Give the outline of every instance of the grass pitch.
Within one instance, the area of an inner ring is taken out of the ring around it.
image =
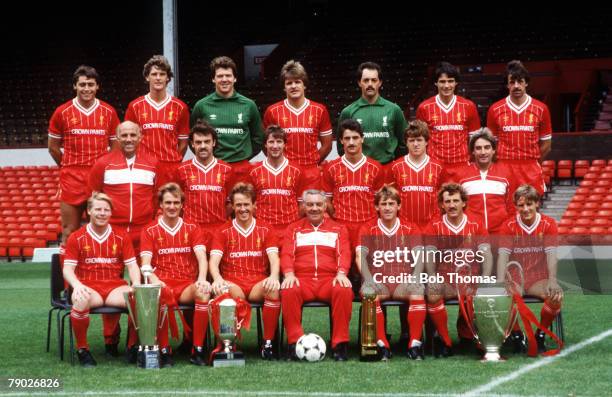
[[[369,396],[464,395],[522,369],[524,373],[497,386],[484,388],[484,395],[611,396],[612,336],[587,344],[576,351],[553,360],[528,358],[523,355],[507,354],[508,362],[483,365],[472,351],[457,351],[455,356],[447,359],[435,359],[429,356],[422,362],[413,362],[397,353],[389,363],[362,363],[357,360],[357,305],[351,323],[352,344],[350,361],[338,364],[328,358],[319,363],[263,362],[257,356],[256,331],[247,332],[242,346],[247,356],[246,368],[226,368],[196,367],[189,364],[186,356],[176,355],[174,368],[155,371],[145,371],[127,365],[122,359],[105,357],[99,316],[92,316],[89,336],[92,353],[99,363],[95,369],[84,369],[58,359],[55,328],[52,337],[51,353],[45,353],[45,340],[49,299],[49,264],[14,263],[0,265],[0,327],[3,343],[0,359],[0,395],[140,395],[262,395]],[[582,295],[568,292],[564,309],[566,349],[612,328],[612,297],[605,295]],[[7,388],[7,378],[60,378],[64,387],[60,391],[12,389]],[[318,333],[327,341],[329,336],[327,309],[304,309],[305,331]],[[397,309],[393,308],[389,310],[389,332],[396,337],[399,333]],[[449,323],[454,324],[457,307],[449,307]],[[534,311],[539,317],[539,305],[532,305]],[[125,330],[125,317],[121,323]]]

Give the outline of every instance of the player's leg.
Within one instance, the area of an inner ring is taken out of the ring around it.
[[[195,283],[186,287],[181,293],[179,297],[179,303],[184,304],[194,303],[194,311],[192,324],[193,334],[193,338],[190,361],[192,364],[201,366],[206,364],[206,356],[204,347],[204,343],[209,320],[208,311],[208,302],[210,298],[210,294],[199,291]]]
[[[330,277],[319,281],[316,290],[316,298],[331,303],[333,324],[332,329],[331,347],[334,351],[334,359],[337,361],[346,361],[348,358],[348,343],[350,339],[349,331],[349,327],[352,311],[352,305],[354,294],[351,287],[344,287],[337,283],[333,286],[334,277]]]
[[[261,280],[252,285],[252,287],[248,295],[248,302],[259,302],[263,301],[263,307],[262,312],[264,332],[263,338],[264,340],[261,352],[262,358],[267,359],[272,359],[274,355],[273,343],[272,342],[277,331],[280,312],[281,308],[280,295],[280,290],[267,291],[264,287],[264,280]]]
[[[452,343],[449,335],[448,326],[448,314],[444,303],[445,291],[445,283],[432,283],[427,285],[427,312],[436,329],[438,335],[434,336],[434,355],[437,357],[442,356],[444,357],[450,355]]]
[[[416,360],[420,360],[424,359],[424,354],[422,346],[422,332],[426,317],[427,312],[423,284],[403,284],[399,285],[394,292],[393,299],[409,302],[409,308],[406,316],[409,327],[409,337],[407,354],[409,358]]]
[[[87,333],[90,321],[89,316],[90,308],[102,306],[104,302],[102,295],[92,288],[88,288],[88,293],[77,293],[76,291],[72,293],[72,301],[73,305],[70,314],[70,318],[71,324],[74,334],[76,340],[77,354],[80,364],[85,367],[92,367],[98,365],[89,351],[89,347],[87,339]]]
[[[548,292],[548,279],[540,279],[532,284],[528,283],[526,285],[526,294],[538,297],[544,301],[540,315],[540,322],[543,328],[550,328],[555,318],[561,310],[563,295],[562,289],[559,294],[553,295]],[[539,352],[547,351],[544,343],[545,339],[545,334],[541,329],[537,329],[535,334]]]
[[[290,288],[285,288],[280,291],[281,298],[282,316],[285,329],[287,335],[288,351],[288,358],[293,359],[297,359],[295,356],[295,345],[297,341],[304,333],[302,325],[302,306],[305,301],[310,301],[315,299],[313,281],[298,278],[300,285],[295,284]]]

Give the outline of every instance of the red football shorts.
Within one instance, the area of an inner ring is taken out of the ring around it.
[[[255,285],[263,280],[269,276],[263,275],[258,275],[256,276],[251,276],[239,278],[231,277],[224,277],[224,280],[239,287],[243,292],[247,300],[252,290]]]
[[[513,177],[518,187],[524,184],[528,184],[534,187],[541,196],[546,190],[542,168],[537,160],[499,160],[499,164],[507,164],[513,173]],[[511,192],[512,196],[515,192]]]
[[[247,160],[244,160],[228,164],[232,167],[232,172],[233,176],[230,182],[230,192],[234,185],[240,182],[246,183],[249,182],[249,173],[252,167],[251,163]]]
[[[105,302],[110,293],[114,290],[120,287],[128,285],[126,281],[122,279],[117,279],[115,280],[87,280],[83,281],[82,280],[83,284],[99,293],[103,300]]]
[[[83,167],[72,166],[68,167],[62,167],[60,170],[60,174],[59,178],[60,182],[60,194],[59,192],[60,201],[75,206],[80,205],[87,201],[91,195],[91,191],[89,188],[89,179],[90,167]]]
[[[183,291],[191,285],[196,282],[193,280],[186,280],[164,279],[160,279],[166,284],[166,288],[170,289],[177,303],[179,303],[180,296],[182,295]]]
[[[181,162],[165,162],[159,161],[157,170],[156,181],[156,186],[160,187],[167,183],[172,182],[178,183],[178,175],[177,171],[179,166],[180,166]]]

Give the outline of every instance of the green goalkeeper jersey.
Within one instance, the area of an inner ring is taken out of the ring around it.
[[[404,140],[404,132],[407,127],[407,123],[402,111],[398,105],[379,96],[375,103],[370,104],[362,97],[343,109],[340,115],[338,125],[345,119],[353,119],[359,122],[364,132],[364,136],[363,153],[367,156],[372,158],[383,164],[389,163],[398,157],[406,154],[406,148]],[[340,141],[340,130],[337,131],[338,141],[338,151],[340,155],[344,152]]]
[[[259,153],[262,147],[263,139],[263,129],[260,114],[254,101],[234,91],[231,97],[225,98],[214,92],[199,100],[194,107],[191,116],[191,127],[199,118],[208,122],[216,129],[218,140],[215,150],[215,157],[231,163],[250,159]]]

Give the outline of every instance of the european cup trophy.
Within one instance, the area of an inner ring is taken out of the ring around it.
[[[476,338],[485,350],[485,353],[482,359],[483,362],[495,362],[504,361],[499,352],[501,346],[510,333],[517,319],[513,310],[513,300],[506,286],[495,286],[478,288],[473,300],[474,316],[474,330]],[[521,289],[524,282],[522,268],[517,262],[510,262],[506,270],[506,283],[511,291],[519,285]],[[518,283],[514,282],[508,270],[511,265],[517,266],[521,281]]]
[[[365,287],[363,291],[361,317],[361,340],[360,361],[373,361],[379,359],[379,352],[377,344],[376,333],[377,326],[376,321],[376,293],[372,287]]]
[[[214,310],[219,312],[212,314],[213,319],[218,318],[218,329],[216,324],[213,324],[218,342],[218,346],[213,355],[212,362],[214,367],[245,366],[244,354],[240,351],[236,351],[236,346],[235,342],[241,326],[241,321],[239,322],[237,317],[237,301],[230,297],[225,297],[217,304],[209,305],[210,311]]]
[[[145,276],[145,284],[138,285],[133,287],[133,293],[124,293],[124,298],[126,301],[130,318],[136,329],[139,339],[139,346],[137,356],[137,366],[141,368],[152,369],[158,369],[160,365],[159,360],[160,354],[157,339],[159,308],[159,303],[161,291],[161,285],[148,284],[148,276],[147,269],[142,268]]]

